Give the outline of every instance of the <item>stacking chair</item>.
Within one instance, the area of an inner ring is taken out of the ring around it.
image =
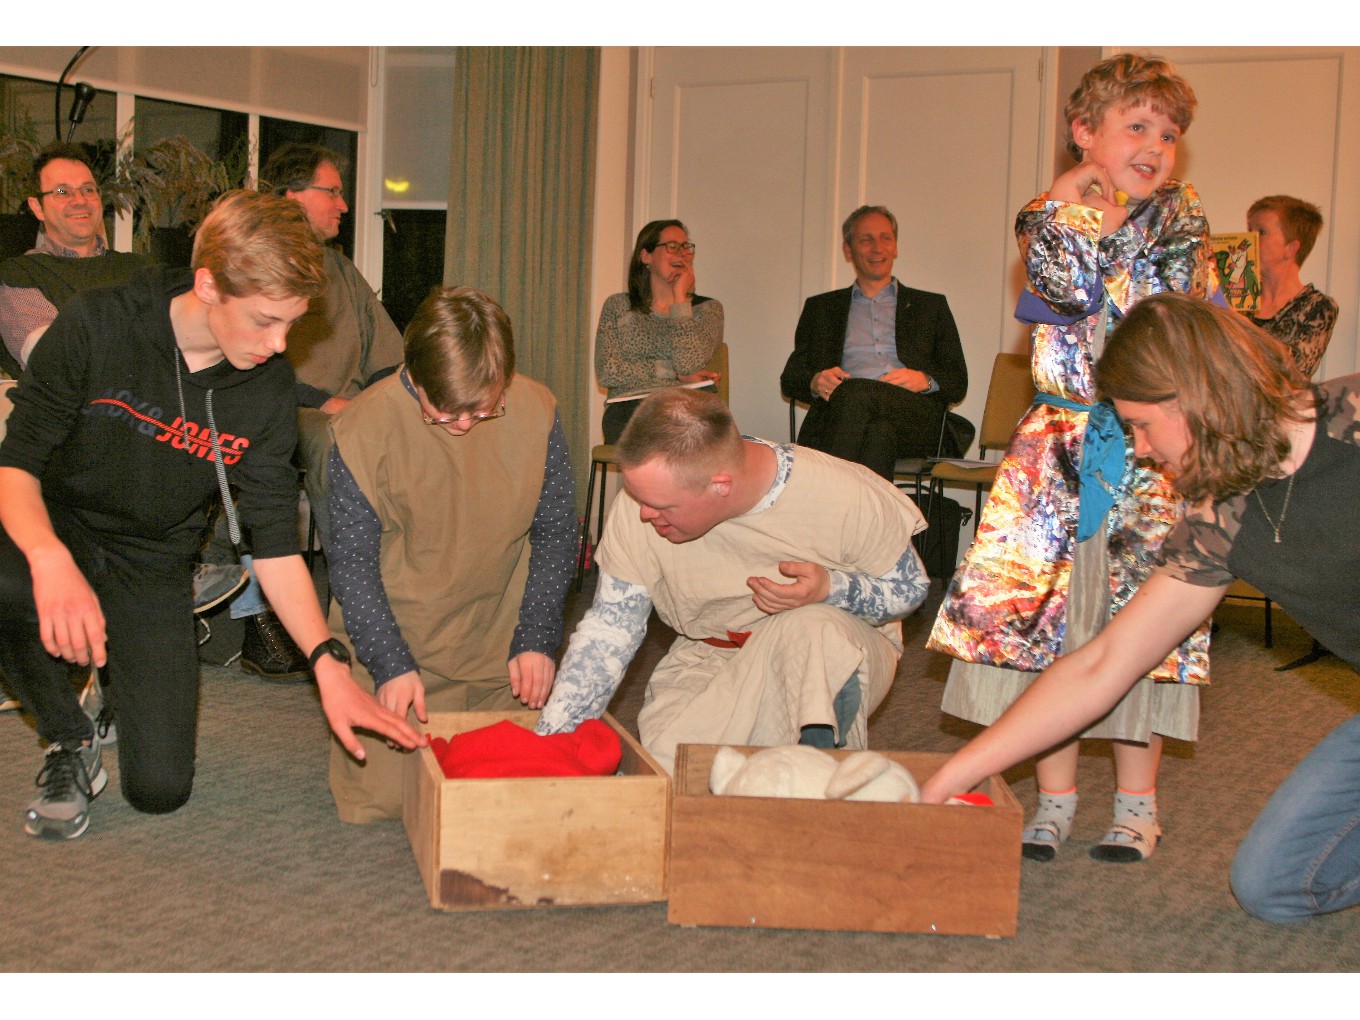
[[[949,429],[951,415],[966,425],[966,434],[970,445],[973,432],[971,423],[947,410],[942,419],[935,452],[932,456],[921,457],[899,458],[894,465],[894,485],[905,490],[911,484],[914,498],[919,505],[921,501],[924,480],[931,471],[933,463],[945,454],[944,442]],[[966,447],[960,454],[966,452]]]
[[[1033,401],[1035,394],[1028,355],[1000,353],[995,357],[979,434],[979,457],[984,458],[988,450],[1004,452],[1019,421]],[[974,521],[980,520],[984,489],[990,489],[997,473],[997,464],[980,467],[969,467],[940,461],[932,466],[930,472],[931,498],[938,492],[942,494],[945,483],[976,486]]]
[[[612,444],[600,444],[593,447],[587,485],[587,500],[578,543],[578,568],[576,576],[576,591],[581,590],[586,567],[587,541],[598,479],[600,493],[595,534],[597,543],[602,534],[606,507],[606,495],[605,490],[608,468],[618,464],[616,447]],[[720,374],[713,390],[725,403],[729,403],[729,370],[728,345],[723,341],[705,367]]]
[[[1242,580],[1236,578],[1228,587],[1225,593],[1225,598],[1262,603],[1264,608],[1264,638],[1263,643],[1265,648],[1273,648],[1273,634],[1272,601],[1257,588]]]

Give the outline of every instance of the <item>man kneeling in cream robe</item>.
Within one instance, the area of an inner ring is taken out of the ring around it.
[[[925,525],[915,506],[902,492],[865,468],[810,449],[742,437],[724,403],[713,394],[671,388],[645,398],[620,439],[618,450],[624,488],[611,507],[598,552],[600,571],[594,603],[575,631],[537,730],[541,733],[563,732],[603,713],[643,638],[651,608],[679,636],[650,678],[638,725],[642,743],[669,772],[679,743],[766,745],[793,743],[856,748],[867,745],[867,718],[888,692],[902,649],[900,620],[923,602],[930,582],[910,539]]]

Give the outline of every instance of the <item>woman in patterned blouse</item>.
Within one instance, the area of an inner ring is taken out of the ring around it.
[[[1300,268],[1312,249],[1323,223],[1319,207],[1290,196],[1276,195],[1259,199],[1248,209],[1248,229],[1259,233],[1262,286],[1258,311],[1251,319],[1289,347],[1302,373],[1310,379],[1315,375],[1329,342],[1338,314],[1336,301],[1300,280]]]

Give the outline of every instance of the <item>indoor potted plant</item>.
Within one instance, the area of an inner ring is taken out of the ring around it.
[[[40,149],[36,129],[27,114],[23,119],[13,124],[0,124],[0,258],[21,254],[32,247],[38,231],[38,222],[27,206],[28,184],[33,162]]]
[[[233,147],[224,159],[214,159],[182,134],[161,139],[137,152],[122,143],[109,181],[103,187],[105,203],[121,213],[131,212],[134,217],[134,251],[148,252],[165,265],[188,266],[193,232],[221,193],[243,184],[249,169],[249,146],[243,142]]]

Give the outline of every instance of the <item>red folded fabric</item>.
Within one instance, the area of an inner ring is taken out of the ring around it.
[[[955,803],[974,806],[994,806],[994,802],[988,795],[978,792],[966,793],[956,794],[949,798],[949,803]]]
[[[470,778],[610,775],[618,769],[622,754],[620,738],[608,725],[597,719],[582,722],[574,732],[542,736],[509,720],[455,735],[451,738],[432,737],[430,746],[446,777],[453,779]]]

